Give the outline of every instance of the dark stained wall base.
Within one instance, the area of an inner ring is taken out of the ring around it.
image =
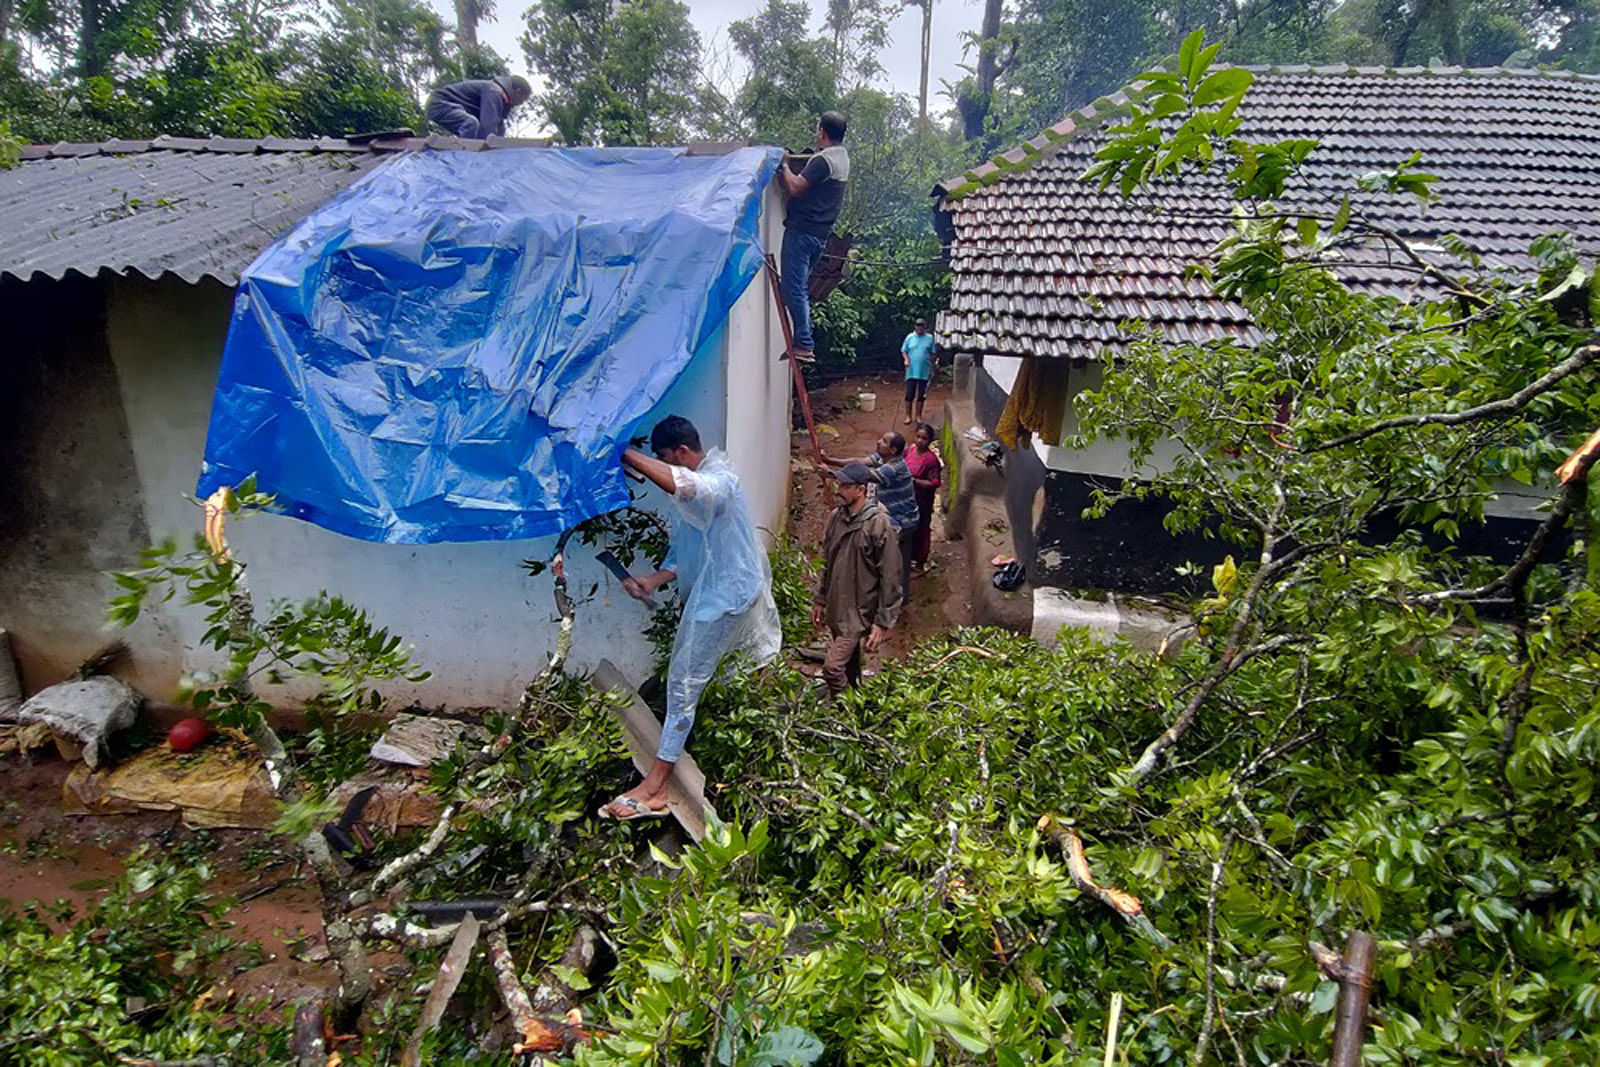
[[[983,368],[980,362],[975,368],[974,406],[979,421],[988,432],[993,435],[1009,394]],[[958,432],[964,431],[967,427],[958,427]]]
[[[7,343],[0,361],[0,545],[0,625],[10,630],[27,693],[61,680],[110,638],[104,632],[106,605],[115,588],[105,572],[130,566],[150,540],[116,372],[106,341],[106,281],[71,277],[60,281],[0,282],[0,320],[7,322]]]
[[[1102,519],[1082,519],[1083,511],[1093,504],[1095,489],[1113,490],[1121,484],[1121,479],[1048,470],[1043,480],[1047,502],[1037,535],[1039,554],[1036,565],[1041,583],[1069,588],[1104,589],[1149,595],[1176,593],[1190,596],[1209,582],[1209,568],[1231,553],[1239,557],[1240,548],[1197,534],[1175,536],[1167,532],[1162,522],[1173,506],[1159,497],[1118,501]],[[1202,565],[1203,575],[1186,576],[1179,571],[1186,563]]]
[[[1158,497],[1118,501],[1102,519],[1083,519],[1082,512],[1092,504],[1095,487],[1112,490],[1120,486],[1120,479],[1046,469],[1042,482],[1047,502],[1036,533],[1037,551],[1033,567],[1036,583],[1081,589],[1104,589],[1149,595],[1176,594],[1190,597],[1210,589],[1210,568],[1231,553],[1237,560],[1255,554],[1255,546],[1241,546],[1200,534],[1172,535],[1162,524],[1172,505]],[[1457,558],[1486,557],[1504,566],[1517,558],[1537,525],[1534,521],[1490,516],[1481,527],[1464,527],[1454,545]],[[1403,531],[1400,523],[1390,520],[1374,524],[1362,541],[1370,545],[1393,541]],[[1570,544],[1570,537],[1554,537],[1544,556],[1546,561],[1560,560]],[[1429,534],[1423,539],[1434,547],[1443,547],[1443,541]],[[1194,574],[1179,573],[1184,564],[1196,565]],[[1009,453],[1007,499],[1011,498]]]

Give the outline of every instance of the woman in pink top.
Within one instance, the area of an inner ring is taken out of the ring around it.
[[[942,464],[939,454],[933,444],[935,431],[930,424],[921,423],[917,426],[912,447],[906,451],[905,462],[912,475],[915,498],[920,512],[911,557],[913,574],[921,574],[925,569],[931,553],[931,525],[936,495],[941,482]]]

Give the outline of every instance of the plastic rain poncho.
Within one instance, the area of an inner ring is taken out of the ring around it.
[[[739,481],[723,451],[714,448],[706,453],[697,470],[673,466],[675,483],[673,532],[664,568],[674,571],[684,606],[669,664],[667,683],[667,713],[657,757],[674,763],[682,753],[700,695],[726,654],[743,651],[758,663],[769,662],[781,649],[781,629],[772,593],[768,561],[757,537]]]

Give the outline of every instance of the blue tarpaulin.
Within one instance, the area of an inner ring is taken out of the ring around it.
[[[296,225],[258,258],[241,278],[211,415],[199,496],[254,475],[284,513],[366,540],[402,543],[526,538],[550,534],[629,503],[618,460],[628,438],[675,381],[761,267],[759,218],[762,196],[780,157],[777,149],[748,147],[723,156],[697,157],[675,149],[524,149],[407,153],[382,166]]]

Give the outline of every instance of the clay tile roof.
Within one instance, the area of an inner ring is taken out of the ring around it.
[[[435,147],[468,149],[546,147],[549,141],[492,137],[488,142],[410,136],[408,130],[373,137],[300,139],[182,138],[163,135],[148,141],[114,140],[98,143],[23,146],[20,165],[0,173],[0,279],[135,273],[152,279],[170,273],[192,283],[208,277],[232,285],[246,266],[283,231],[396,152]]]
[[[1582,249],[1600,248],[1600,78],[1552,71],[1297,67],[1255,70],[1255,82],[1240,108],[1240,135],[1254,141],[1307,138],[1321,141],[1284,205],[1332,214],[1346,193],[1369,218],[1429,247],[1428,256],[1447,267],[1453,261],[1433,242],[1447,234],[1459,236],[1489,264],[1517,272],[1530,271],[1529,242],[1553,229],[1571,230]],[[952,351],[1091,359],[1126,347],[1129,319],[1146,322],[1179,339],[1251,338],[1254,332],[1244,308],[1217,299],[1184,272],[1226,235],[1231,204],[1217,176],[1198,176],[1141,191],[1129,200],[1079,180],[1128,98],[1121,92],[1068,116],[1029,141],[934,187],[948,231],[953,281],[950,305],[937,322],[941,345]],[[1347,253],[1337,272],[1355,288],[1405,297],[1416,291],[1417,277],[1377,244]],[[1358,176],[1395,167],[1419,149],[1419,169],[1437,175],[1435,202],[1355,190]]]

